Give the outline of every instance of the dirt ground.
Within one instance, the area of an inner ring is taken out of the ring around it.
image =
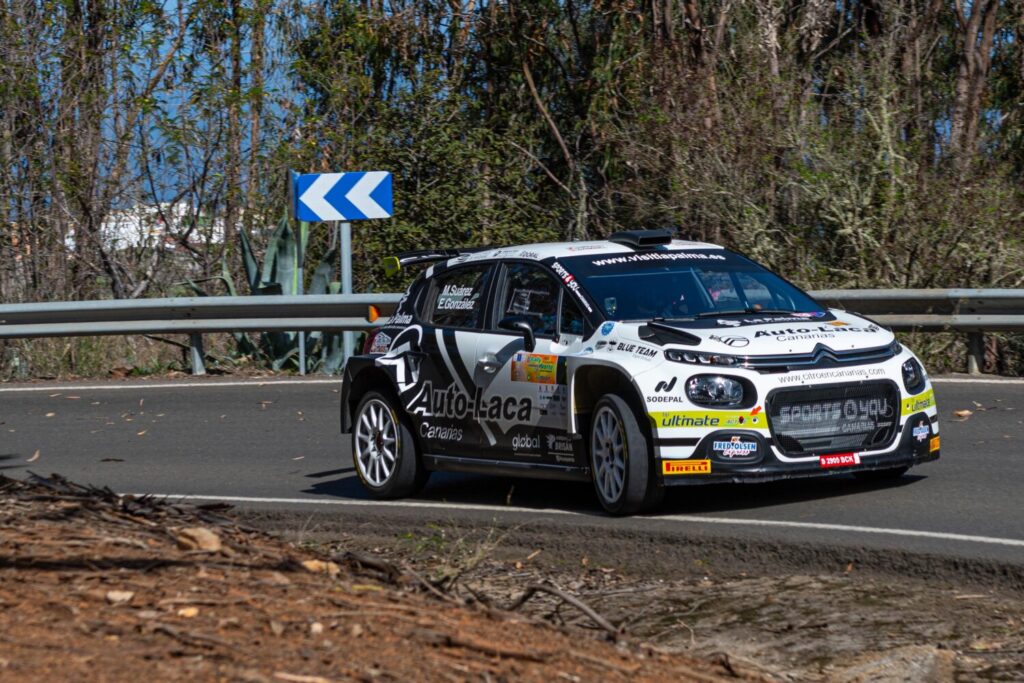
[[[353,533],[333,531],[305,532],[307,545],[372,552],[397,564],[406,564],[455,595],[475,596],[499,604],[510,603],[525,585],[547,582],[572,592],[635,641],[662,651],[712,660],[726,651],[731,661],[781,681],[1024,681],[1024,594],[988,577],[972,582],[940,575],[938,566],[933,577],[865,570],[851,562],[838,571],[784,571],[765,566],[763,572],[725,571],[711,563],[686,566],[670,562],[661,572],[631,570],[639,564],[637,544],[616,552],[611,544],[582,555],[578,544],[567,542],[538,543],[539,530],[517,537],[516,529],[461,529],[453,525],[431,524],[389,536],[368,524]],[[523,607],[523,613],[559,625],[595,633],[593,621],[559,601],[543,595]]]
[[[661,651],[625,634],[577,598],[576,594],[532,576],[514,591],[522,605],[472,598],[442,578],[434,581],[389,560],[337,548],[302,549],[256,530],[240,526],[215,507],[183,507],[80,487],[56,477],[28,483],[0,477],[0,681],[279,681],[301,683],[332,681],[672,681],[770,680],[724,654],[701,658]],[[536,599],[589,615],[586,629],[544,620],[537,609],[525,610]]]
[[[927,681],[1024,680],[1024,594],[988,579],[976,582],[865,571],[852,563],[837,571],[777,569],[726,571],[712,562],[642,561],[636,544],[618,552],[535,529],[526,534],[496,527],[427,523],[400,528],[333,517],[329,526],[309,520],[299,529],[274,516],[242,515],[247,527],[218,506],[187,507],[79,487],[57,477],[26,483],[0,477],[0,681],[76,680],[253,681],[308,683],[358,680],[435,681]]]

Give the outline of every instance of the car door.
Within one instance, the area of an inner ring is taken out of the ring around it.
[[[570,465],[576,462],[574,443],[567,437],[568,409],[565,356],[580,350],[586,323],[577,305],[554,276],[539,264],[528,262],[509,262],[502,265],[494,290],[493,305],[486,328],[478,337],[473,381],[482,403],[487,406],[486,416],[481,420],[482,451],[488,458],[548,464]],[[535,337],[535,349],[526,349],[523,335],[498,327],[502,319],[519,320],[529,323]]]
[[[406,405],[424,453],[433,455],[478,456],[482,433],[477,417],[479,413],[478,400],[472,379],[477,339],[483,327],[492,285],[494,263],[460,265],[440,270],[431,279],[422,312],[420,337],[417,341],[419,362],[415,386],[402,396],[411,396]]]

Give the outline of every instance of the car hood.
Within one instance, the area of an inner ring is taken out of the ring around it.
[[[787,315],[737,315],[688,321],[659,321],[656,327],[666,332],[665,327],[670,327],[692,335],[694,343],[684,345],[699,351],[728,353],[743,356],[762,356],[811,353],[820,345],[837,351],[883,347],[891,343],[895,337],[890,331],[865,318],[841,310],[830,310],[822,313]],[[650,335],[650,329],[641,331],[642,324],[636,324],[636,334],[641,338]],[[670,333],[662,336],[662,343],[673,343]]]

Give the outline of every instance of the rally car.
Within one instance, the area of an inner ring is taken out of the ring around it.
[[[351,358],[345,367],[341,406],[342,433],[351,433],[353,458],[358,476],[370,493],[381,498],[407,496],[420,488],[434,469],[591,481],[602,506],[612,514],[628,514],[655,507],[667,486],[717,482],[753,482],[844,473],[870,478],[896,478],[913,465],[939,458],[940,442],[933,388],[920,362],[889,330],[863,317],[823,306],[789,282],[740,254],[712,244],[674,239],[671,231],[627,231],[605,240],[495,248],[418,251],[392,257],[386,265],[392,271],[415,264],[429,264],[405,293],[393,316],[368,335],[362,354]]]

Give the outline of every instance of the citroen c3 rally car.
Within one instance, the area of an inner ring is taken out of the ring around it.
[[[670,231],[632,231],[613,234],[609,240],[493,248],[409,252],[390,259],[390,270],[417,263],[430,264],[409,288],[392,317],[368,335],[363,353],[346,363],[342,393],[342,431],[351,434],[355,468],[363,484],[377,498],[405,496],[422,486],[431,470],[470,471],[592,481],[601,504],[611,513],[628,514],[656,505],[666,486],[719,482],[754,482],[848,472],[867,478],[899,477],[912,465],[939,458],[937,412],[932,386],[919,360],[884,328],[863,317],[822,306],[798,288],[741,255],[712,244],[674,240]]]

